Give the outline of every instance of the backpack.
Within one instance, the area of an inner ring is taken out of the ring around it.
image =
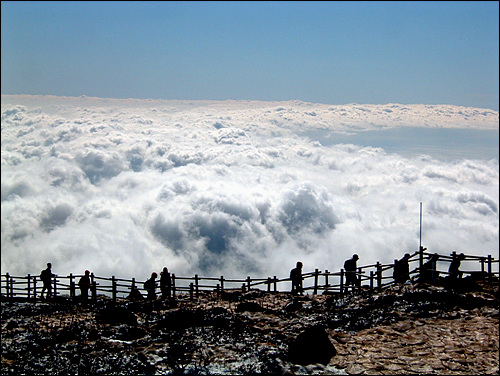
[[[45,269],[41,271],[40,275],[40,279],[43,280],[47,279],[47,270]]]
[[[152,283],[151,279],[149,279],[145,281],[143,286],[145,290],[148,290],[152,288]]]

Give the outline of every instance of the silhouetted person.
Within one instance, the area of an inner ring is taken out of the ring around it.
[[[148,292],[147,299],[151,300],[155,300],[156,298],[156,283],[157,273],[153,272],[151,275],[150,279],[149,279],[144,283],[144,287],[147,291]]]
[[[167,267],[164,267],[162,272],[160,274],[160,288],[163,300],[169,299],[171,296],[171,276],[169,272]]]
[[[141,300],[145,298],[143,296],[137,287],[135,286],[133,286],[129,295],[128,294],[128,299],[137,300]]]
[[[396,283],[405,283],[406,281],[410,279],[409,276],[409,258],[411,257],[409,253],[407,253],[399,260],[395,261],[393,277]]]
[[[437,280],[439,273],[437,270],[437,261],[439,257],[440,256],[436,253],[431,256],[431,258],[422,266],[422,270],[420,272],[419,282],[429,283],[430,284],[434,284]]]
[[[43,286],[41,294],[41,297],[43,300],[44,296],[44,292],[47,291],[46,295],[46,299],[50,298],[52,295],[52,278],[56,275],[51,272],[51,267],[52,267],[51,263],[47,263],[47,268],[41,272],[40,277],[43,283]]]
[[[303,264],[299,261],[298,261],[295,268],[293,268],[290,272],[290,277],[292,282],[292,286],[291,293],[294,294],[302,294],[303,290],[302,281],[303,281],[302,272],[302,268]]]
[[[91,284],[90,275],[90,271],[86,269],[85,274],[85,275],[81,277],[78,283],[81,293],[81,298],[82,302],[86,303],[88,299],[88,294]]]
[[[465,254],[461,253],[452,260],[449,267],[449,276],[450,280],[455,280],[462,277],[462,273],[459,269],[461,264],[461,261],[465,259]]]
[[[345,290],[347,291],[348,286],[352,284],[355,287],[360,285],[360,282],[356,274],[357,266],[357,261],[360,257],[356,254],[354,254],[352,258],[345,261],[344,265],[346,281],[345,286]]]

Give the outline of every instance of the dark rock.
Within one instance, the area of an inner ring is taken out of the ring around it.
[[[137,326],[137,316],[124,307],[117,307],[111,306],[101,309],[96,315],[96,321],[102,323],[113,325],[125,324],[133,326]]]
[[[266,310],[259,304],[255,302],[248,301],[240,303],[237,307],[235,311],[238,312],[242,312],[246,311],[251,312],[262,312]]]
[[[161,320],[156,323],[156,329],[167,329],[180,331],[194,326],[200,326],[203,321],[203,313],[195,310],[185,309],[177,309],[179,310],[168,311],[164,314]]]
[[[19,325],[16,320],[13,320],[9,321],[6,327],[6,330],[10,330],[16,328],[20,327],[19,326]]]
[[[320,363],[325,365],[328,364],[331,358],[336,355],[336,350],[323,326],[311,326],[297,336],[290,344],[288,350],[288,357],[289,361],[298,364],[303,365]]]
[[[228,328],[230,325],[230,313],[225,309],[220,307],[216,307],[211,309],[198,309],[194,310],[190,309],[179,309],[165,312],[161,319],[156,323],[155,328],[158,329],[166,329],[179,331],[187,328],[205,326],[212,326],[220,328]]]
[[[295,312],[301,309],[302,309],[303,306],[301,302],[295,299],[293,301],[287,304],[284,308],[285,311],[289,313],[291,312]]]
[[[221,299],[227,301],[239,301],[242,293],[239,291],[235,291],[229,292],[225,291],[221,291]]]
[[[250,300],[260,298],[266,295],[267,293],[261,290],[252,290],[241,295],[240,300]]]
[[[115,338],[126,341],[133,340],[144,337],[146,335],[146,331],[143,328],[126,325],[122,325],[118,327],[117,328]]]

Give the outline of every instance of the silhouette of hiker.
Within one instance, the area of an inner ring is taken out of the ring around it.
[[[404,283],[408,280],[410,279],[409,276],[409,258],[411,257],[409,253],[406,253],[400,260],[396,260],[395,262],[393,276],[395,282],[398,283]]]
[[[354,254],[352,258],[345,261],[344,265],[346,281],[345,286],[345,290],[347,293],[348,286],[352,284],[355,287],[360,285],[360,282],[356,274],[357,266],[357,261],[360,257],[356,254]]]
[[[422,266],[422,270],[420,272],[419,282],[434,284],[437,280],[439,273],[436,269],[437,261],[439,259],[439,255],[436,253],[431,256],[431,258]]]
[[[144,289],[148,291],[147,299],[151,300],[155,300],[156,298],[156,291],[155,293],[156,287],[156,283],[157,273],[153,272],[151,275],[150,279],[146,280],[144,284]]]
[[[303,290],[302,281],[303,281],[302,272],[302,266],[303,266],[302,262],[298,261],[295,268],[293,268],[290,272],[290,277],[292,282],[292,286],[291,293],[294,294],[302,294]]]
[[[160,274],[160,288],[163,300],[169,299],[171,296],[171,276],[169,272],[167,267],[164,267],[162,272]]]
[[[452,262],[450,264],[448,272],[449,272],[449,276],[450,280],[455,280],[458,278],[462,278],[462,274],[464,274],[459,270],[461,263],[461,261],[465,259],[465,255],[462,253],[457,256],[453,258]]]
[[[41,294],[41,297],[43,300],[44,296],[44,292],[47,291],[46,295],[46,299],[49,299],[52,295],[52,278],[56,276],[51,271],[51,267],[52,267],[51,263],[47,263],[47,268],[41,272],[40,277],[43,283],[43,286]]]
[[[81,293],[81,298],[82,302],[86,303],[88,299],[88,292],[90,288],[91,283],[90,278],[90,271],[86,269],[85,274],[85,275],[81,277],[78,283]]]
[[[137,300],[141,300],[145,298],[143,296],[139,290],[136,286],[132,286],[130,294],[128,295],[128,299]]]

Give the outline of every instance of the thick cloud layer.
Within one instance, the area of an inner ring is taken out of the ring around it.
[[[335,106],[295,102],[197,102],[118,100],[32,96],[2,96],[1,242],[2,250],[1,273],[25,274],[38,272],[50,261],[56,274],[80,273],[88,269],[101,276],[134,277],[142,279],[165,266],[178,275],[245,277],[285,276],[299,258],[307,271],[318,269],[338,270],[352,253],[360,254],[360,263],[391,262],[405,253],[417,250],[419,242],[419,203],[423,201],[422,243],[432,251],[448,254],[454,250],[479,255],[498,255],[499,239],[499,160],[458,159],[444,162],[427,155],[407,157],[378,148],[313,141],[307,135],[310,130],[325,129],[340,133],[396,127],[453,127],[498,130],[498,111],[450,106],[391,105],[356,105]]]

